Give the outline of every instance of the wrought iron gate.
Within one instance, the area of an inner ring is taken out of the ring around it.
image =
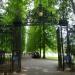
[[[11,25],[12,26],[4,25],[0,25],[0,72],[11,72],[15,71],[19,72],[21,69],[21,27],[16,26],[18,27],[16,27]]]

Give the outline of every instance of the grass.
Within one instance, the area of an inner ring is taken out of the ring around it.
[[[58,60],[58,57],[54,57],[50,56],[52,57],[47,57],[47,59],[52,60]]]

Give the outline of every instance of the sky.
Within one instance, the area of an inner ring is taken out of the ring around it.
[[[75,0],[72,1],[75,3]]]
[[[9,0],[0,0],[0,12],[1,14],[5,12],[6,11],[2,9],[1,5],[4,5],[1,3],[5,3],[4,4]],[[4,2],[2,2],[2,1],[3,1]]]

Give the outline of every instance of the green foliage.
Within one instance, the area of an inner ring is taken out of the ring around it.
[[[71,50],[71,54],[75,56],[75,45],[72,45]]]
[[[40,44],[38,43],[40,43],[39,38],[40,40],[40,36],[39,32],[40,34],[39,30],[39,26],[30,26],[30,28],[28,32],[28,38],[27,47],[27,51],[34,51],[38,50]]]
[[[58,3],[56,1],[58,0],[42,0],[41,2],[41,6],[39,5],[39,1],[41,0],[35,0],[35,4],[34,2],[35,7],[32,12],[33,13],[32,18],[32,20],[35,20],[37,22],[41,20],[43,20],[43,22],[48,22],[53,25],[55,24],[56,25],[58,23],[59,17],[57,13],[57,8],[56,10],[55,5]],[[39,16],[39,12],[43,12],[43,16],[40,18]]]
[[[22,32],[21,36],[22,42],[22,51],[26,50],[25,49],[25,38],[26,36],[25,33],[26,35],[26,31],[25,27],[23,27],[21,28]]]
[[[56,25],[58,22],[57,15],[54,13],[50,12],[45,8],[41,6],[39,6],[33,10],[32,13],[31,17],[32,21],[32,23],[30,24],[35,25],[38,23],[43,23],[41,24],[45,23],[48,23],[54,25]],[[40,16],[40,11],[42,14],[42,16]]]
[[[59,19],[56,8],[55,9],[56,2],[57,4],[56,0],[48,0],[48,2],[45,0],[41,1],[42,3],[42,7],[39,6],[39,0],[35,0],[35,4],[34,2],[35,7],[32,11],[32,16],[31,17],[33,21],[31,22],[34,22],[30,24],[33,25],[37,25],[38,21],[39,23],[39,27],[37,26],[30,27],[29,33],[31,33],[29,35],[27,47],[27,50],[30,51],[38,50],[41,44],[41,48],[43,48],[43,42],[44,44],[43,40],[45,40],[45,45],[48,49],[48,47],[52,49],[52,50],[56,50],[56,31],[55,26],[52,25],[57,25],[58,21],[58,17]],[[44,34],[45,36],[43,39],[43,24],[45,29],[44,32],[45,30]],[[39,14],[39,12],[43,12],[43,16],[40,17]],[[36,32],[37,29],[38,32]],[[41,42],[40,40],[41,38]]]
[[[7,4],[8,6],[6,8],[6,12],[4,16],[4,19],[3,20],[5,24],[9,24],[12,23],[16,16],[18,17],[19,16],[23,22],[26,17],[27,9],[28,2],[31,0],[8,0]]]
[[[46,9],[50,7],[50,8],[55,6],[57,2],[57,0],[41,0],[41,4],[45,7],[48,7]],[[38,7],[38,6],[40,2],[40,0],[35,0],[34,2],[35,8]]]
[[[39,50],[40,46],[41,45],[41,48],[43,48],[43,43],[44,43],[43,40],[45,40],[45,46],[46,46],[46,48],[49,48],[55,51],[56,50],[56,29],[55,29],[55,26],[47,26],[45,25],[45,33],[44,33],[45,34],[45,37],[43,37],[43,26],[42,25],[41,26],[31,26],[28,32],[29,34],[28,34],[27,51],[31,52],[30,51],[35,51],[35,50]],[[43,39],[43,38],[45,38]],[[41,44],[40,43],[41,43]],[[47,50],[47,49],[46,50]]]
[[[35,20],[35,23],[31,23],[32,26],[33,24],[36,25],[36,22],[40,22],[41,20],[40,26],[36,26],[30,27],[29,31],[28,32],[28,38],[27,43],[26,47],[27,45],[27,50],[30,51],[38,50],[40,46],[40,43],[43,44],[43,30],[42,32],[43,28],[42,25],[44,24],[45,26],[45,45],[53,50],[57,49],[56,48],[56,30],[54,25],[57,25],[59,20],[59,19],[63,17],[64,14],[65,18],[68,18],[68,13],[72,11],[71,10],[70,1],[68,0],[62,0],[64,1],[60,0],[41,0],[42,6],[42,7],[39,11],[39,0],[35,0],[34,3],[34,9],[32,10],[32,14],[31,16],[32,20]],[[18,22],[16,23],[20,22],[22,24],[20,25],[25,25],[24,22],[25,22],[25,18],[28,16],[26,16],[28,13],[28,7],[31,1],[32,0],[8,0],[7,5],[7,7],[5,9],[5,13],[2,15],[0,15],[0,25],[12,25],[14,21],[15,22]],[[4,50],[10,50],[11,45],[11,41],[9,41],[11,38],[11,36],[10,35],[2,34],[0,36],[1,36],[0,39],[1,39],[5,40],[5,43],[0,43],[0,48],[4,48]],[[25,27],[22,27],[22,52],[25,48],[25,36],[26,32]],[[39,14],[38,14],[40,10],[43,11],[43,16],[41,17],[39,17]],[[3,37],[5,36],[9,37],[6,40],[2,38]],[[55,8],[56,5],[60,8],[58,9]],[[47,24],[44,22],[49,22],[49,24]],[[16,32],[19,32],[19,30],[16,30]],[[40,40],[41,38],[41,42]],[[7,43],[8,42],[8,45]],[[43,49],[43,46],[42,47]]]
[[[11,51],[12,43],[12,37],[10,33],[7,34],[5,31],[4,33],[0,33],[0,50],[2,50],[6,52],[10,52]]]
[[[63,17],[67,19],[70,17],[68,17],[69,13],[73,12],[72,11],[71,4],[70,0],[62,0],[64,1],[60,1],[59,8],[59,12],[60,18],[64,18]],[[58,0],[58,2],[59,2],[59,1]]]
[[[8,2],[7,2],[7,7],[5,7],[5,13],[2,15],[2,18],[0,18],[0,25],[13,25],[13,24],[18,23],[19,24],[20,23],[22,26],[25,19],[26,18],[27,10],[28,7],[27,6],[29,4],[30,0],[8,0]],[[11,51],[11,45],[12,45],[13,41],[12,41],[14,39],[10,40],[10,36],[12,38],[12,36],[10,34],[9,35],[7,35],[8,33],[4,34],[2,33],[2,35],[0,35],[1,39],[0,40],[4,42],[0,43],[1,45],[0,45],[0,49],[5,50],[5,51]],[[22,27],[22,31],[21,31],[22,33],[21,34],[22,34],[22,51],[25,50],[25,28],[24,27]],[[17,29],[15,33],[17,33],[17,36],[18,36],[18,32],[20,31]],[[7,39],[6,39],[6,36],[7,36]],[[16,40],[15,42],[17,42]],[[3,39],[3,38],[5,38]],[[1,16],[0,16],[1,17]],[[14,23],[13,22],[14,22]],[[17,40],[17,39],[16,39]]]
[[[57,48],[56,43],[56,31],[55,26],[47,26],[46,31],[46,45],[53,50],[56,50],[56,46]]]

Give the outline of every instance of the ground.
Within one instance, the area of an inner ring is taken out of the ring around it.
[[[17,73],[15,72],[12,74],[7,74],[10,75],[75,75],[75,73],[74,72],[70,72],[64,71],[66,72],[60,71],[58,71],[57,68],[58,62],[55,60],[41,59],[33,59],[29,57],[24,57],[23,55],[22,60],[22,72],[21,73]],[[1,73],[0,75],[2,75]]]

